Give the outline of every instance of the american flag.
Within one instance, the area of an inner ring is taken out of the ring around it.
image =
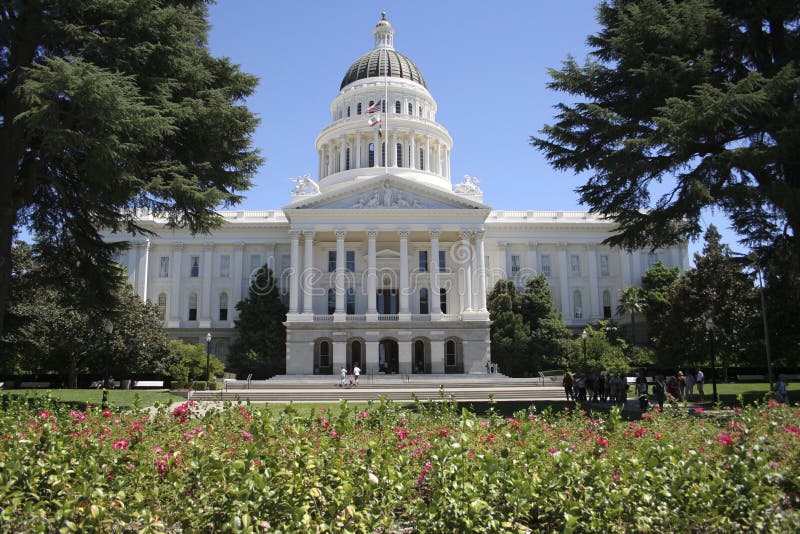
[[[382,107],[383,100],[379,100],[379,101],[375,103],[367,108],[366,113],[374,113],[380,111]]]

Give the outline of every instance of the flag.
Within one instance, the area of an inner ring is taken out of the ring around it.
[[[381,121],[380,115],[376,115],[374,116],[369,118],[368,121],[368,125],[371,127],[375,125],[380,123]]]
[[[379,126],[378,133],[380,138],[382,138],[382,126]]]
[[[379,100],[379,101],[368,107],[366,111],[367,114],[374,113],[380,111],[382,107],[383,100]]]

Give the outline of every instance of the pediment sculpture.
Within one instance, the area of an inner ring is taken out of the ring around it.
[[[477,185],[481,182],[478,178],[465,174],[464,177],[464,182],[456,184],[454,187],[454,192],[459,194],[470,195],[481,195],[482,193],[481,189]]]
[[[301,177],[292,178],[288,179],[296,185],[292,190],[292,196],[303,196],[316,195],[320,193],[320,189],[317,183],[312,178],[311,180],[309,173]]]
[[[387,181],[382,183],[380,187],[371,190],[359,196],[351,207],[356,209],[365,208],[403,208],[422,209],[426,207],[424,200],[401,190],[391,187]]]

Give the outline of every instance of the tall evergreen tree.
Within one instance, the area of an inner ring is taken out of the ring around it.
[[[511,376],[522,376],[535,370],[529,349],[531,338],[530,327],[525,321],[521,312],[522,300],[513,281],[501,278],[495,285],[488,297],[487,305],[492,323],[491,328],[491,351],[493,361],[497,362],[502,372]]]
[[[570,337],[570,333],[564,323],[560,313],[556,309],[553,303],[552,292],[547,282],[547,277],[541,274],[526,281],[525,289],[521,296],[521,312],[523,319],[530,329],[530,351],[533,366],[540,369],[559,366],[563,360],[563,340]]]
[[[236,372],[268,377],[277,374],[285,373],[286,343],[286,330],[284,325],[287,310],[282,302],[271,270],[265,265],[259,269],[251,281],[248,297],[236,305],[240,317],[235,321],[238,337],[231,346],[228,365]]]
[[[648,269],[642,277],[642,288],[644,299],[645,315],[651,339],[659,339],[663,333],[663,316],[669,311],[669,290],[677,281],[679,277],[679,268],[666,268],[662,262],[658,261],[655,265]]]
[[[256,80],[225,58],[212,57],[207,46],[207,1],[203,0],[6,0],[0,8],[0,322],[4,315],[9,290],[12,240],[16,227],[29,226],[56,262],[67,249],[81,261],[76,275],[92,281],[86,288],[102,301],[114,286],[113,254],[117,246],[103,242],[100,229],[133,233],[146,232],[137,224],[136,209],[148,209],[167,218],[170,224],[204,233],[221,222],[213,208],[238,203],[260,161],[250,139],[258,120],[241,102],[254,91]]]
[[[552,70],[550,88],[567,93],[578,102],[559,104],[555,123],[547,126],[531,141],[557,169],[588,173],[590,179],[578,189],[581,199],[591,210],[613,216],[619,224],[619,233],[607,241],[629,247],[660,246],[700,235],[703,209],[714,206],[731,217],[736,230],[752,245],[769,245],[784,237],[796,257],[800,248],[800,148],[800,105],[797,95],[800,90],[800,31],[800,4],[795,0],[615,0],[601,2],[597,12],[601,30],[586,40],[593,51],[583,66],[570,56],[559,70]],[[670,184],[661,196],[653,197],[652,184]]]

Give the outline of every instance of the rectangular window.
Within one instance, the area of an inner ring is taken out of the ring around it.
[[[262,266],[262,258],[260,254],[251,254],[250,257],[250,270],[251,276],[255,274]]]
[[[193,293],[189,295],[188,304],[188,321],[197,321],[197,295]]]
[[[580,256],[576,255],[570,255],[570,272],[571,276],[581,276]]]
[[[199,266],[200,256],[190,256],[190,277],[199,277]]]
[[[328,272],[335,272],[336,270],[336,251],[328,251]]]
[[[219,277],[226,278],[230,276],[230,255],[220,255],[220,262]]]
[[[609,276],[610,271],[609,270],[609,255],[600,255],[600,272],[601,276]]]
[[[419,272],[428,272],[428,251],[424,250],[420,250],[418,253]]]
[[[221,293],[219,297],[219,321],[228,321],[228,297],[227,293]]]
[[[353,288],[348,288],[346,295],[346,314],[351,315],[355,315],[355,292]]]
[[[419,313],[424,315],[425,314],[429,314],[429,307],[428,288],[421,288],[419,295]]]
[[[336,296],[335,289],[331,288],[328,291],[327,297],[328,311],[328,315],[332,315],[335,313],[336,303]]]
[[[440,250],[439,253],[439,272],[446,272],[447,268],[446,263],[446,251]]]
[[[442,314],[447,314],[447,293],[446,289],[442,288],[440,288],[440,307]]]
[[[163,278],[167,278],[169,275],[169,256],[161,256],[160,259],[159,273],[159,277]]]
[[[512,255],[511,258],[511,272],[514,274],[518,274],[520,270],[521,267],[520,262],[520,256],[518,255]]]
[[[346,251],[346,267],[347,271],[351,272],[355,272],[355,251]]]
[[[549,255],[542,255],[540,259],[541,263],[541,273],[548,277],[551,276],[551,264]]]

